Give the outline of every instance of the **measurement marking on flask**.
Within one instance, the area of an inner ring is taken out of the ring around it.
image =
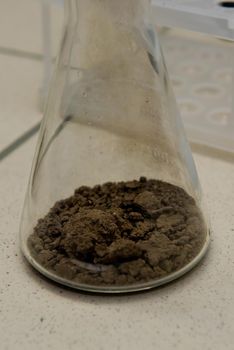
[[[169,164],[167,165],[173,165],[174,167],[175,163],[173,160],[172,160],[167,152],[163,152],[158,149],[159,148],[154,148],[153,151],[153,156],[158,159],[165,163]]]

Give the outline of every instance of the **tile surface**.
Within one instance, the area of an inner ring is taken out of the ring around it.
[[[0,55],[0,104],[1,108],[0,113],[0,151],[20,135],[40,121],[41,117],[41,114],[38,107],[40,85],[42,80],[42,63],[40,62],[20,58],[13,56]]]
[[[0,1],[0,47],[12,48],[33,53],[42,53],[42,7],[41,5],[44,0],[8,0],[6,1]],[[61,30],[63,21],[63,11],[62,6],[58,6],[55,1],[49,0],[47,1],[51,3],[51,23],[52,51],[54,55],[56,53],[61,34]]]

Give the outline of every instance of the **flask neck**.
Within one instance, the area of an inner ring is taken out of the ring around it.
[[[112,22],[120,25],[121,26],[136,26],[145,17],[150,17],[150,0],[85,0],[65,0],[65,14],[69,24],[78,22],[77,20],[94,17],[96,22],[99,18],[102,23],[105,16],[112,20]]]
[[[83,69],[89,69],[95,66],[98,72],[103,71],[104,67],[99,67],[102,65],[110,67],[112,74],[114,69],[117,75],[119,70],[123,73],[121,66],[128,66],[127,71],[134,65],[142,66],[146,51],[153,55],[156,39],[154,38],[153,21],[151,21],[150,0],[66,0],[66,16],[67,32],[72,39],[71,64],[79,67]],[[113,67],[114,65],[118,65],[118,69]]]

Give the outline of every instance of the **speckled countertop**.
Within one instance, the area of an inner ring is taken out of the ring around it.
[[[1,182],[0,233],[0,273],[1,277],[0,292],[0,350],[79,349],[117,349],[179,349],[232,350],[234,341],[234,253],[234,214],[233,210],[234,198],[234,163],[198,154],[194,154],[210,212],[213,230],[211,247],[206,258],[198,267],[181,279],[167,286],[145,293],[118,297],[86,295],[64,289],[43,278],[26,263],[20,253],[18,236],[19,218],[27,179],[35,142],[35,137],[0,163]]]
[[[212,228],[212,240],[210,249],[206,257],[200,265],[184,277],[164,287],[146,293],[124,296],[103,296],[87,295],[62,288],[43,278],[26,263],[19,250],[19,220],[28,177],[35,145],[36,137],[33,137],[0,162],[0,300],[0,350],[94,350],[143,350],[201,350],[234,350],[234,344],[234,163],[233,158],[223,154],[212,154],[206,150],[196,148],[194,155],[211,218]],[[36,99],[41,77],[41,62],[24,59],[0,54],[0,103],[1,107],[0,118],[0,151],[19,135],[29,129],[39,121],[40,114],[37,110]],[[32,1],[24,0],[28,7]]]

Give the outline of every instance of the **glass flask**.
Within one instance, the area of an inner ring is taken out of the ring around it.
[[[171,87],[151,13],[150,0],[65,0],[65,28],[34,159],[21,222],[21,246],[26,259],[40,272],[53,280],[74,288],[96,292],[116,293],[143,290],[158,286],[179,277],[196,265],[205,254],[209,241],[209,227],[203,213],[203,204],[199,182],[190,149],[186,139]]]

